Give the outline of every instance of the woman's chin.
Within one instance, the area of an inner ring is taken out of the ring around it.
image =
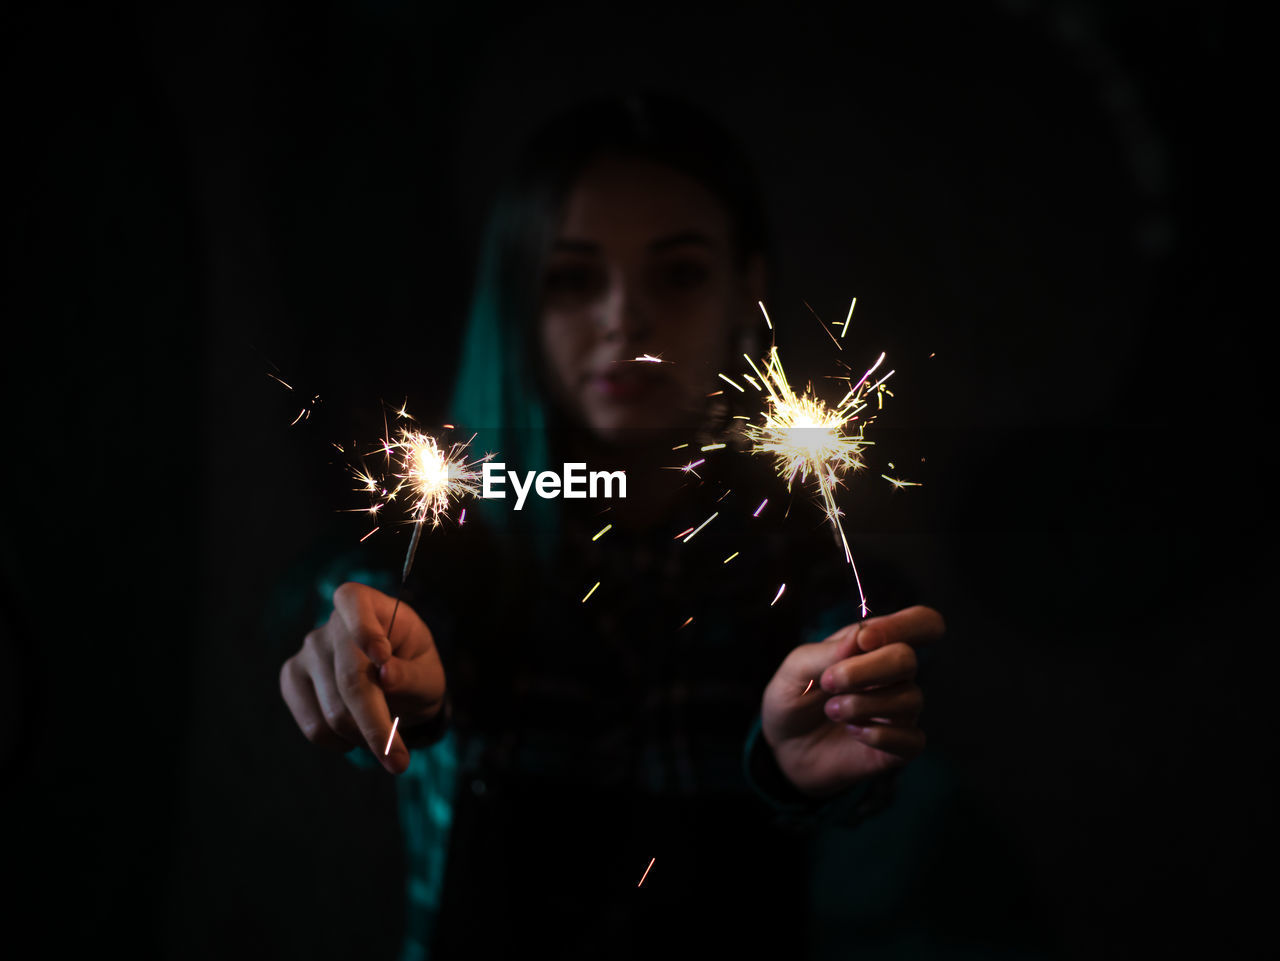
[[[623,416],[610,416],[593,418],[591,424],[592,433],[600,443],[610,447],[629,449],[649,449],[691,440],[695,428],[658,417],[652,416],[652,412],[635,411]]]

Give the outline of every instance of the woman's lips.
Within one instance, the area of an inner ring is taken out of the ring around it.
[[[614,401],[631,402],[645,399],[651,395],[659,385],[659,378],[649,371],[630,370],[631,369],[611,369],[594,374],[590,377],[589,382],[592,390],[601,396]]]

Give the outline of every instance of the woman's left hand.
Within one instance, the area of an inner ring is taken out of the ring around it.
[[[915,648],[940,638],[944,632],[943,618],[932,608],[918,606],[848,625],[824,641],[795,648],[782,663],[765,690],[762,703],[762,733],[783,773],[798,790],[814,799],[830,797],[877,773],[906,762],[924,750],[925,735],[918,725],[924,698],[915,678],[917,666]]]

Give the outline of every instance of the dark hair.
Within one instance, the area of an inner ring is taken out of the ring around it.
[[[531,138],[497,200],[485,232],[474,297],[462,343],[461,359],[453,396],[452,417],[481,434],[477,442],[532,470],[550,462],[545,437],[549,414],[536,332],[545,262],[561,210],[576,180],[601,155],[650,160],[689,175],[719,200],[728,215],[735,262],[742,268],[753,255],[768,255],[767,221],[753,172],[739,143],[718,123],[694,105],[665,94],[643,93],[582,103],[549,120]]]

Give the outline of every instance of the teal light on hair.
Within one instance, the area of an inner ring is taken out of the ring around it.
[[[502,286],[503,215],[499,214],[491,225],[485,242],[476,288],[462,341],[459,368],[450,407],[451,417],[461,431],[477,434],[471,448],[475,456],[490,452],[510,470],[552,470],[547,411],[535,375],[536,344],[531,342],[531,318],[504,315],[519,308],[510,290]],[[520,512],[513,511],[514,500],[509,496],[505,499],[478,499],[473,509],[497,532],[507,538],[532,536],[540,556],[548,557],[557,527],[554,503],[531,497]]]

